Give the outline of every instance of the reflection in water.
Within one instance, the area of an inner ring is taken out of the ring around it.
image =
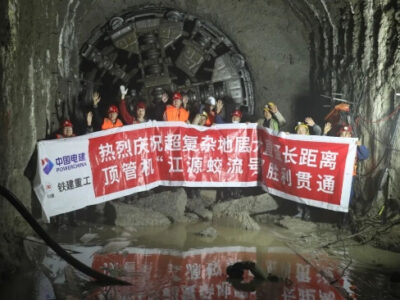
[[[33,297],[16,297],[23,299],[43,299],[39,295],[46,295],[45,299],[244,299],[325,300],[356,298],[355,291],[359,299],[400,299],[391,296],[400,294],[400,278],[395,277],[400,261],[400,255],[362,246],[346,247],[346,256],[341,248],[328,254],[322,249],[314,248],[304,249],[289,240],[290,233],[278,227],[266,226],[255,232],[242,231],[232,228],[213,225],[218,233],[215,237],[202,237],[197,234],[210,226],[210,222],[181,225],[177,224],[164,228],[148,228],[128,231],[106,226],[94,227],[80,226],[67,231],[60,231],[57,238],[72,255],[84,263],[108,274],[131,282],[133,286],[127,287],[112,286],[101,287],[69,266],[42,242],[25,240],[24,244],[31,261],[37,264],[30,281],[15,278],[15,285],[9,284],[9,291],[0,291],[0,299],[16,299],[13,286],[17,285],[20,291]],[[243,270],[239,277],[228,276],[227,267],[246,261],[255,263],[259,274],[255,277],[249,268]],[[34,291],[28,291],[31,287],[24,282],[34,282]],[[376,264],[368,265],[371,256]]]
[[[216,247],[183,251],[176,251],[155,249],[129,248],[125,249],[123,254],[97,254],[93,256],[92,267],[111,275],[122,274],[122,278],[132,283],[131,287],[114,286],[93,292],[87,299],[101,299],[106,295],[112,299],[135,299],[141,295],[141,299],[255,299],[255,294],[235,290],[226,280],[226,269],[229,265],[241,260],[256,260],[256,247]]]
[[[114,299],[138,299],[133,296],[143,299],[287,299],[321,300],[346,299],[340,291],[343,286],[334,286],[319,272],[297,255],[286,248],[281,247],[267,249],[267,253],[257,253],[256,248],[232,247],[220,247],[216,248],[205,248],[180,252],[174,251],[136,248],[127,248],[123,254],[116,254],[94,255],[92,264],[94,268],[119,277],[132,283],[132,287],[113,286],[96,291],[87,298],[96,299],[107,297]],[[227,268],[232,271],[232,266],[237,266],[240,261],[258,262],[258,269],[250,263],[243,264],[241,276],[231,275],[227,281]],[[338,279],[340,275],[338,270],[333,269],[331,260],[328,268],[325,272]]]
[[[47,266],[47,275],[57,287],[56,292],[57,296],[63,298],[70,296],[83,295],[87,299],[249,299],[284,299],[323,300],[344,299],[346,283],[343,279],[337,262],[328,257],[318,257],[319,264],[317,269],[313,267],[300,256],[285,247],[270,247],[262,248],[238,246],[226,247],[227,246],[184,250],[177,250],[150,248],[128,247],[114,253],[101,253],[101,246],[88,247],[71,245],[66,248],[77,252],[75,256],[83,262],[102,272],[122,279],[132,283],[132,286],[115,286],[97,287],[89,289],[81,284],[85,280],[77,276],[71,276],[71,269],[66,267],[52,251],[47,249],[45,255],[41,254],[36,259],[39,264]],[[234,274],[226,270],[241,263],[246,261],[243,268]],[[80,292],[75,291],[77,286],[81,288]]]

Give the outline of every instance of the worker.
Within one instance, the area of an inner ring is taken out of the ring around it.
[[[127,104],[125,99],[128,92],[128,89],[123,85],[121,85],[120,88],[121,96],[121,100],[119,104],[119,108],[121,115],[122,118],[126,125],[127,124],[132,124],[136,121],[134,116],[130,113],[129,112],[127,108]]]
[[[189,116],[189,112],[185,109],[182,106],[182,95],[178,92],[177,92],[173,94],[173,98],[172,100],[173,105],[167,105],[165,112],[163,117],[164,121],[177,121],[188,122]]]
[[[67,119],[68,120],[64,120],[61,125],[61,133],[57,133],[56,136],[57,139],[64,138],[74,137],[75,135],[73,131],[73,125],[71,121]]]
[[[264,106],[263,112],[264,114],[264,118],[258,120],[258,124],[266,128],[269,128],[276,132],[279,132],[281,126],[283,126],[286,122],[285,118],[282,115],[279,111],[277,107],[273,102],[270,102]]]
[[[104,118],[101,127],[102,130],[105,130],[118,127],[122,127],[123,125],[122,121],[118,118],[118,115],[119,111],[117,106],[115,105],[110,105],[107,111],[107,117]],[[99,120],[101,118],[99,118],[97,109],[98,105],[101,100],[101,98],[98,92],[95,92],[92,98],[93,102],[94,116],[95,120]]]
[[[146,115],[146,106],[144,102],[138,102],[136,106],[136,120],[132,122],[134,123],[132,124],[137,124],[147,122]]]
[[[310,135],[310,132],[309,127],[311,127],[313,131],[314,134],[319,135],[320,135],[322,130],[321,129],[314,121],[311,117],[307,117],[306,119],[305,117],[305,123],[301,122],[298,122],[297,126],[295,128],[296,133],[300,135]],[[309,220],[311,216],[310,208],[304,204],[297,204],[297,214],[293,217],[298,217],[302,219],[303,220]]]
[[[234,110],[231,115],[231,116],[232,123],[240,123],[240,122],[242,118],[242,112],[239,110]]]
[[[306,117],[305,119],[305,123],[301,122],[298,122],[297,126],[295,128],[296,133],[302,135],[310,135],[310,129],[309,131],[310,126],[314,135],[321,135],[322,131],[321,127],[315,123],[313,119],[310,117]]]
[[[214,117],[214,124],[221,124],[226,123],[224,119],[224,103],[222,99],[218,99],[216,102],[215,112]]]
[[[353,176],[356,176],[357,172],[357,163],[358,161],[362,161],[368,159],[369,155],[369,150],[363,145],[362,145],[360,140],[358,139],[356,143],[357,143],[357,148],[356,159],[353,171]],[[344,126],[340,128],[339,133],[339,137],[352,137],[353,134],[351,126]]]
[[[208,115],[206,111],[204,111],[200,114],[197,114],[194,119],[192,123],[193,125],[206,126],[207,126],[206,123],[208,119]]]
[[[205,123],[205,126],[210,126],[215,123],[214,122],[216,111],[215,113],[216,101],[215,97],[209,96],[205,104],[205,108],[204,110],[207,114],[207,119]]]
[[[356,143],[357,144],[356,157],[354,164],[353,171],[353,175],[352,179],[350,195],[349,202],[349,208],[350,206],[356,204],[352,201],[355,195],[354,190],[354,182],[356,181],[357,169],[358,162],[361,161],[368,159],[369,155],[369,150],[363,145],[362,145],[360,140],[358,139]],[[351,126],[347,125],[348,126],[343,126],[339,129],[338,133],[339,137],[347,138],[351,138],[353,135],[353,131]],[[348,214],[343,214],[341,221],[343,225],[349,222],[349,218]]]

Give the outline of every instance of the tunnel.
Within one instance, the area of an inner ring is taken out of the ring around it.
[[[119,103],[121,84],[129,88],[127,101],[130,111],[138,101],[144,101],[148,107],[155,107],[165,90],[171,95],[178,90],[188,95],[192,107],[200,107],[211,96],[224,99],[228,115],[237,108],[243,112],[243,121],[251,123],[263,117],[264,106],[269,102],[275,103],[287,122],[281,131],[293,133],[298,122],[310,117],[322,127],[328,114],[341,102],[350,106],[349,116],[355,134],[369,150],[370,158],[359,164],[354,186],[356,214],[351,214],[351,234],[378,247],[396,252],[400,251],[399,218],[400,192],[399,143],[400,78],[399,71],[400,3],[396,0],[257,0],[253,1],[239,0],[177,0],[143,1],[139,0],[41,1],[0,0],[0,65],[1,137],[0,184],[14,193],[38,221],[42,217],[40,205],[33,191],[33,184],[36,168],[37,142],[53,138],[63,120],[69,119],[74,123],[77,134],[85,134],[86,114],[90,108],[93,92],[99,92],[102,99],[98,109],[104,114],[109,105]],[[31,229],[14,208],[2,199],[0,206],[1,237],[0,258],[1,282],[18,272],[27,260],[22,244],[25,237],[33,234]],[[318,216],[318,221],[336,219],[322,211]]]

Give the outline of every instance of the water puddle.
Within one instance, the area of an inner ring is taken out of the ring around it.
[[[285,230],[279,227],[263,225],[260,231],[243,231],[231,228],[216,226],[209,223],[198,223],[194,224],[176,224],[166,227],[157,227],[131,231],[105,226],[81,226],[59,231],[52,235],[76,258],[95,269],[107,274],[130,282],[132,286],[100,286],[68,265],[50,249],[35,239],[25,241],[25,247],[31,259],[36,265],[36,271],[31,274],[35,279],[35,299],[225,299],[300,299],[304,300],[363,299],[397,299],[398,288],[390,277],[400,266],[400,255],[364,246],[347,246],[342,249],[338,247],[332,251],[316,248],[305,248],[285,239]],[[198,234],[211,226],[217,234],[203,235]]]

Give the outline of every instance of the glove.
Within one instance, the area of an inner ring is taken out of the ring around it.
[[[122,97],[125,97],[128,91],[127,87],[126,89],[124,85],[121,85],[120,88],[121,93]]]

